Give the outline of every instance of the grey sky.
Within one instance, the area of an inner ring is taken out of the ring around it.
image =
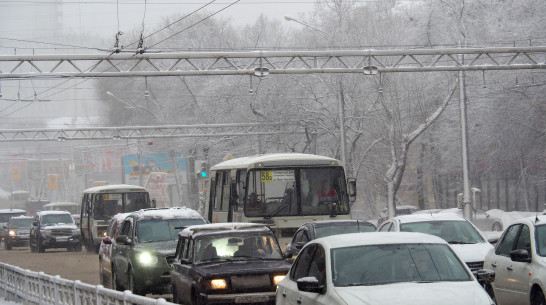
[[[63,11],[64,31],[76,34],[94,34],[104,37],[114,36],[118,29],[118,14],[119,16],[119,29],[124,32],[142,28],[142,21],[145,20],[145,31],[153,29],[161,22],[162,18],[175,14],[183,15],[198,9],[212,0],[191,0],[187,1],[173,0],[108,0],[100,1],[78,0],[64,0]],[[312,11],[316,1],[312,0],[239,0],[219,0],[205,7],[202,11],[211,14],[223,10],[214,16],[221,18],[232,18],[235,23],[239,25],[253,23],[260,14],[283,21],[283,15],[299,16],[298,14]]]

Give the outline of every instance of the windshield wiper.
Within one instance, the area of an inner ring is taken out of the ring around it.
[[[475,242],[471,242],[459,241],[448,241],[449,244],[475,244]]]

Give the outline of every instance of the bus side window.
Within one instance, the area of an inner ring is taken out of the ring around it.
[[[230,198],[230,191],[231,191],[228,176],[229,178],[229,172],[227,171],[223,172],[222,179],[222,192],[223,192],[222,196],[221,211],[227,212],[226,211],[228,210]]]
[[[219,211],[221,207],[222,189],[223,173],[221,172],[217,172],[216,175],[215,195],[214,202],[214,211]]]
[[[81,205],[82,205],[81,209],[81,213],[84,217],[88,215],[88,196],[86,193],[84,196],[83,194]]]

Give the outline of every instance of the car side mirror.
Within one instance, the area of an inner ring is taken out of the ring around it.
[[[475,271],[474,270],[473,274],[477,281],[483,286],[484,284],[488,284],[494,282],[495,278],[495,271],[487,269],[480,269]]]
[[[498,242],[499,238],[498,236],[494,237],[488,237],[487,240],[490,244],[494,245]]]
[[[304,277],[297,280],[297,284],[298,290],[306,292],[317,293],[323,294],[324,292],[324,285],[320,284],[317,278],[315,277]]]
[[[307,242],[296,242],[294,245],[295,248],[299,250],[301,250],[306,243]]]
[[[287,251],[288,252],[283,253],[283,258],[285,259],[289,259],[293,257],[293,254],[292,253]]]
[[[517,249],[519,250],[514,250],[510,252],[510,257],[512,261],[519,262],[523,262],[530,263],[532,260],[530,256],[528,251],[524,249]]]
[[[127,235],[119,235],[116,239],[116,243],[126,245],[131,244],[132,241],[131,240]]]
[[[37,221],[33,221],[33,226],[38,226],[38,222]]]
[[[102,242],[105,244],[112,244],[112,241],[110,237],[107,236],[103,238]]]

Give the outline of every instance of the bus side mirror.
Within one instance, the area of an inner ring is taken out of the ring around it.
[[[356,197],[356,192],[357,194],[356,187],[356,179],[354,178],[349,178],[348,181],[348,191],[349,199],[351,202],[355,201]]]
[[[155,199],[151,199],[151,206],[152,208],[156,208],[156,199],[154,198]]]

